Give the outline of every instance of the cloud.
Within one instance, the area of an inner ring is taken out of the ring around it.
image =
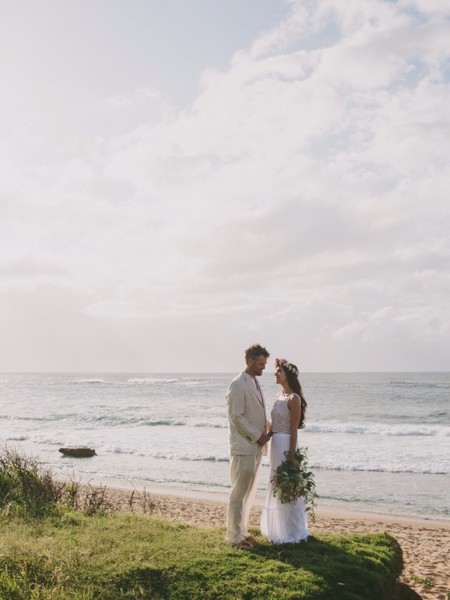
[[[414,9],[418,15],[425,15],[429,17],[447,18],[449,10],[445,2],[438,0],[398,0],[399,7],[409,9]]]
[[[351,364],[356,342],[378,353],[380,343],[396,339],[440,344],[449,340],[449,322],[445,310],[449,289],[449,190],[448,141],[450,131],[448,60],[449,14],[438,3],[322,0],[317,2],[291,1],[291,14],[278,26],[235,54],[227,71],[205,70],[196,98],[176,114],[150,86],[110,99],[110,109],[122,112],[138,107],[144,120],[126,131],[94,140],[73,140],[56,152],[48,140],[26,144],[36,149],[21,161],[2,156],[7,169],[0,210],[9,226],[1,226],[4,276],[29,256],[39,256],[39,262],[29,261],[21,277],[35,277],[39,264],[52,266],[53,282],[65,290],[84,290],[76,310],[94,322],[113,319],[151,323],[153,333],[169,319],[186,319],[185,333],[205,319],[226,336],[238,322],[244,333],[260,330],[281,344],[289,337],[289,322],[311,347],[312,364],[324,369],[318,343],[331,345],[323,360],[331,369]],[[400,343],[379,364],[405,364],[399,359]],[[413,365],[432,362],[418,351]],[[368,368],[371,355],[362,353],[360,368]],[[347,347],[348,363],[340,358]]]
[[[149,88],[140,88],[135,90],[129,95],[116,96],[109,98],[107,102],[112,106],[117,107],[127,107],[129,108],[142,103],[147,103],[152,101],[161,99],[161,93],[157,90]]]

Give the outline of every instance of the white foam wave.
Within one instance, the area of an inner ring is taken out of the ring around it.
[[[429,426],[397,424],[375,423],[371,424],[347,423],[308,423],[305,429],[308,433],[334,433],[357,434],[369,434],[391,436],[403,436],[450,437],[450,426],[440,425],[429,425]]]
[[[133,385],[163,385],[167,384],[171,385],[175,384],[178,385],[194,387],[200,386],[205,384],[205,380],[197,378],[174,378],[152,377],[135,377],[127,379],[127,383]]]
[[[167,460],[175,461],[200,462],[228,462],[229,459],[227,455],[218,456],[210,454],[194,454],[196,453],[189,454],[175,453],[161,451],[151,452],[153,451],[143,452],[137,452],[131,448],[121,447],[108,448],[104,446],[104,450],[117,454],[135,454],[138,456],[143,456],[149,458]]]
[[[164,384],[171,384],[179,382],[177,378],[157,378],[151,377],[153,378],[130,378],[126,381],[131,384],[147,385]]]
[[[112,449],[112,452],[116,454],[133,454],[137,453],[133,450],[119,447],[116,447]]]
[[[224,420],[200,421],[170,418],[166,419],[149,419],[138,417],[125,417],[109,415],[96,415],[94,416],[90,416],[80,420],[88,422],[91,421],[113,426],[118,427],[123,425],[127,426],[146,427],[181,427],[208,428],[223,429],[228,428],[228,423]]]
[[[359,463],[361,464],[346,465],[323,462],[310,464],[311,469],[315,470],[320,469],[331,471],[360,472],[398,473],[405,473],[447,475],[449,472],[437,466],[436,467],[430,466],[424,467],[420,465],[415,466],[395,463],[382,466],[383,465],[372,464],[374,465]]]
[[[158,427],[165,426],[174,427],[185,426],[187,425],[186,421],[177,419],[159,419],[151,420],[139,418],[130,418],[128,419],[124,419],[118,424],[133,425],[143,427]]]
[[[389,385],[404,388],[415,388],[420,389],[418,388],[433,389],[448,389],[450,386],[447,382],[418,382],[394,380],[389,382]]]
[[[190,424],[192,427],[205,428],[228,428],[228,424],[226,422],[220,421],[212,421],[210,422],[194,422]]]
[[[76,384],[104,384],[109,383],[103,379],[97,378],[84,378],[82,379],[76,380],[71,383]]]

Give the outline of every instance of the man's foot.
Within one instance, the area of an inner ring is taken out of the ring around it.
[[[245,539],[247,542],[252,543],[257,542],[257,537],[253,535],[249,534],[251,535],[246,536]]]
[[[245,539],[240,542],[236,544],[233,544],[233,547],[237,549],[244,550],[248,550],[253,548],[253,544],[248,541]]]

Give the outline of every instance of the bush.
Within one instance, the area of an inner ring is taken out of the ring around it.
[[[60,499],[63,485],[54,481],[50,471],[41,469],[34,459],[21,455],[15,450],[5,448],[0,454],[0,510],[37,515],[46,513],[54,508]]]
[[[93,486],[89,483],[84,485],[72,480],[66,482],[56,481],[53,476],[51,470],[42,468],[36,460],[22,455],[18,451],[5,447],[0,453],[0,510],[9,514],[26,515],[37,517],[50,514],[63,506],[88,515],[102,515],[113,514],[118,510],[106,486]],[[158,511],[158,506],[145,491],[137,496],[134,490],[128,502],[130,512],[134,512],[136,502],[141,513],[150,514]]]

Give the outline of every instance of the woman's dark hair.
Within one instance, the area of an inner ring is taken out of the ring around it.
[[[301,403],[301,413],[299,422],[298,427],[299,429],[304,427],[305,416],[307,405],[307,403],[304,397],[301,385],[299,380],[297,376],[290,370],[286,368],[281,364],[281,366],[286,374],[288,383],[293,392],[299,395]],[[297,367],[293,364],[292,366],[298,371]]]

